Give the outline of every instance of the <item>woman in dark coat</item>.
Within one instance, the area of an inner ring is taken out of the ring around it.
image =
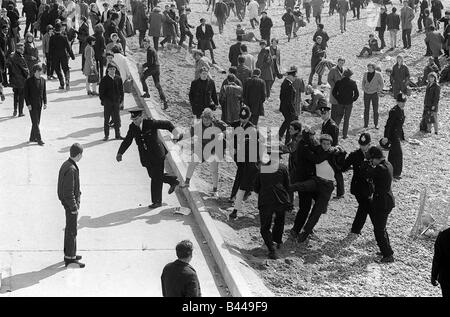
[[[434,125],[435,134],[438,134],[438,119],[437,115],[438,111],[438,103],[439,105],[441,87],[437,83],[438,78],[436,73],[432,72],[428,74],[428,83],[425,94],[424,101],[424,108],[423,112],[422,121],[420,125],[420,130],[427,133],[431,133],[431,126]]]
[[[103,68],[105,61],[106,63],[105,48],[106,50],[105,40],[103,35],[104,33],[104,28],[103,26],[100,22],[99,24],[95,25],[94,30],[94,35],[93,35],[95,39],[94,49],[96,65],[99,76],[101,79],[103,76]]]
[[[392,72],[391,77],[393,93],[394,98],[396,98],[399,93],[402,92],[407,95],[407,85],[409,82],[410,77],[410,73],[408,67],[404,64],[404,60],[402,55],[398,55],[397,58],[397,62],[394,66]]]

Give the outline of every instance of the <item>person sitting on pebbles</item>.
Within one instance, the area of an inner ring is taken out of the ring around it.
[[[360,53],[357,57],[373,56],[371,55],[374,54],[381,52],[381,49],[378,44],[378,40],[375,38],[374,34],[370,34],[369,37],[368,45],[363,48]]]
[[[241,24],[237,24],[236,30],[236,34],[237,38],[240,34],[242,37],[242,41],[246,41],[250,42],[254,40],[258,42],[260,40],[258,40],[253,32],[246,32],[244,28],[242,28]]]

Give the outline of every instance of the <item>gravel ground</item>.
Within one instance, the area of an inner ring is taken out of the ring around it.
[[[322,216],[315,230],[316,238],[305,244],[299,244],[288,239],[287,232],[279,260],[266,260],[266,251],[259,233],[259,223],[256,195],[252,195],[244,204],[244,214],[234,222],[228,222],[226,209],[232,206],[226,201],[229,196],[236,167],[231,163],[222,163],[220,169],[219,190],[221,199],[206,199],[213,218],[225,222],[236,231],[241,240],[223,238],[232,247],[244,254],[248,264],[254,268],[271,291],[277,296],[440,296],[440,289],[432,287],[429,281],[434,240],[431,236],[412,240],[408,235],[416,220],[420,192],[426,186],[433,197],[448,199],[450,167],[447,161],[450,150],[448,143],[450,114],[446,109],[449,103],[449,87],[445,83],[442,87],[439,118],[440,124],[440,134],[424,136],[418,129],[423,107],[424,90],[414,90],[405,107],[406,120],[404,126],[406,138],[418,139],[422,144],[416,145],[403,142],[404,160],[403,180],[392,185],[397,204],[390,216],[387,227],[396,259],[394,263],[380,266],[374,262],[377,249],[369,219],[361,235],[356,240],[347,236],[356,211],[356,201],[349,191],[351,172],[344,174],[347,192],[344,199],[330,202],[328,213]],[[363,8],[360,20],[353,19],[349,11],[347,33],[340,34],[338,14],[328,18],[328,8],[323,10],[322,22],[330,36],[328,58],[335,61],[340,54],[346,58],[346,66],[354,71],[353,78],[359,85],[369,60],[381,66],[382,70],[392,67],[397,54],[402,53],[414,79],[421,74],[426,62],[424,40],[424,34],[413,31],[412,40],[412,49],[405,51],[401,49],[368,58],[355,58],[365,44],[372,29],[367,23],[368,12]],[[175,49],[161,51],[161,82],[171,107],[162,114],[178,125],[187,126],[192,122],[192,116],[187,95],[194,72],[192,59],[183,48],[180,52]],[[277,3],[269,8],[269,13],[275,25],[271,35],[280,39],[282,69],[287,69],[291,64],[299,66],[299,75],[307,81],[312,44],[312,36],[316,28],[312,23],[299,30],[299,37],[288,43],[281,20],[283,9]],[[241,23],[233,15],[226,24],[224,34],[220,35],[215,24],[216,60],[222,68],[228,69],[228,49],[235,39],[235,27],[239,22],[247,29],[251,28],[248,18]],[[339,142],[349,152],[357,147],[357,137],[363,124],[362,96],[353,106],[348,139]],[[278,98],[281,81],[277,80],[273,86],[272,97],[265,104],[266,116],[259,119],[261,126],[279,127],[283,118],[278,112]],[[387,95],[380,100],[380,130],[371,129],[372,138],[377,141],[381,138],[389,109],[396,104],[391,96]],[[197,168],[193,182],[197,188],[207,193],[211,186],[208,165],[204,164]],[[189,18],[191,24],[198,25],[199,17],[211,17],[203,2],[191,0],[191,7],[193,11]],[[142,63],[145,59],[145,52],[137,47],[137,40],[128,39],[134,59]],[[306,114],[299,119],[305,124],[319,128],[320,119]],[[225,76],[213,70],[212,75],[218,90]],[[285,231],[291,228],[295,216],[295,212],[287,216]],[[256,55],[259,49],[257,43],[248,43],[249,52]],[[150,87],[152,96],[158,101],[157,93],[151,82]],[[215,112],[220,117],[220,109]]]

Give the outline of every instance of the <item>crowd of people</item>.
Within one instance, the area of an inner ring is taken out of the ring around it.
[[[110,128],[114,127],[116,139],[123,140],[116,157],[119,162],[134,139],[138,147],[141,161],[152,180],[151,191],[152,203],[149,208],[162,206],[162,183],[169,183],[171,194],[180,183],[175,177],[164,173],[164,160],[167,153],[156,132],[160,128],[178,134],[171,121],[159,121],[147,118],[141,109],[130,109],[132,120],[125,138],[121,134],[120,111],[123,107],[124,93],[129,90],[131,75],[126,62],[127,38],[138,32],[139,46],[146,51],[146,61],[140,68],[140,77],[145,99],[150,97],[147,79],[151,76],[165,110],[170,107],[160,82],[160,48],[189,49],[195,61],[195,70],[188,97],[195,121],[189,131],[194,143],[201,144],[202,151],[189,164],[183,187],[189,187],[196,166],[201,162],[210,162],[213,181],[213,194],[217,197],[219,162],[229,143],[237,169],[230,197],[234,207],[228,217],[236,222],[243,211],[243,203],[253,192],[257,192],[262,236],[272,260],[278,258],[276,249],[282,247],[285,213],[294,208],[294,193],[298,195],[298,211],[289,237],[302,243],[314,235],[313,229],[327,209],[336,186],[336,199],[341,199],[345,192],[343,173],[352,169],[351,191],[358,203],[358,208],[350,233],[359,235],[367,217],[371,219],[381,257],[377,262],[388,263],[395,261],[386,228],[388,217],[395,204],[390,183],[401,180],[403,161],[401,141],[405,140],[403,129],[405,118],[405,106],[411,87],[426,85],[423,115],[419,130],[438,133],[438,111],[440,92],[442,58],[449,56],[450,10],[442,17],[440,13],[444,9],[440,0],[433,0],[429,10],[427,1],[404,1],[398,15],[395,5],[387,15],[386,1],[374,1],[381,6],[375,33],[369,35],[368,46],[361,51],[359,57],[370,56],[386,48],[384,32],[389,31],[390,51],[397,50],[397,31],[402,29],[403,50],[411,49],[412,23],[419,11],[418,32],[425,30],[425,55],[430,57],[417,84],[412,82],[409,70],[401,54],[397,54],[396,63],[387,71],[388,83],[377,65],[370,61],[359,86],[353,78],[353,71],[345,66],[345,57],[339,57],[335,63],[326,58],[329,38],[321,19],[324,0],[284,1],[286,12],[282,18],[288,43],[314,16],[317,29],[312,38],[311,70],[307,83],[300,77],[297,66],[291,65],[287,71],[282,70],[279,39],[272,37],[271,30],[274,24],[270,14],[270,1],[217,0],[205,2],[217,18],[219,33],[223,32],[231,12],[241,21],[248,18],[253,31],[249,33],[238,24],[236,31],[236,43],[229,48],[230,69],[219,90],[209,73],[214,69],[224,72],[215,62],[214,28],[203,17],[197,27],[187,20],[191,11],[188,0],[178,0],[161,8],[157,1],[132,1],[126,4],[121,0],[112,5],[104,1],[102,10],[92,1],[24,0],[22,15],[26,14],[26,25],[21,42],[18,10],[14,0],[3,1],[0,22],[0,69],[3,86],[12,86],[14,94],[13,116],[24,116],[24,103],[30,111],[32,129],[29,141],[44,145],[39,130],[41,109],[47,107],[45,72],[49,81],[58,78],[61,90],[70,90],[69,58],[76,59],[72,47],[77,38],[82,57],[81,68],[86,80],[86,93],[90,96],[98,96],[104,108],[104,141],[108,141]],[[76,222],[74,216],[79,207],[79,184],[68,203],[62,186],[57,191],[66,211],[65,261],[84,267],[76,253]],[[275,137],[280,146],[273,148],[274,140],[260,131],[259,117],[265,115],[264,103],[274,95],[272,86],[276,80],[282,80],[279,96],[283,120]],[[353,104],[361,95],[364,101],[364,129],[358,137],[359,148],[348,154],[339,144],[340,134],[347,139]],[[390,92],[397,104],[389,111],[383,137],[376,146],[369,131],[370,106],[372,106],[374,128],[379,129],[379,97]],[[341,34],[347,32],[347,12],[352,9],[355,18],[360,19],[360,9],[368,5],[367,1],[329,0],[329,15],[339,14]],[[59,183],[63,183],[66,169],[78,174],[76,163],[81,158],[82,148],[78,145],[71,148],[71,159],[63,165]],[[302,111],[321,117],[322,128],[316,133],[301,122]],[[244,42],[258,40],[260,49],[255,59]],[[326,69],[330,92],[327,100],[322,79]],[[205,156],[204,151],[212,141],[221,145]],[[214,111],[220,107],[222,111],[221,120],[216,119]],[[35,39],[42,40],[42,53],[36,48]],[[287,167],[282,162],[283,155],[287,156]],[[204,133],[212,127],[216,133]],[[261,171],[275,165],[275,170]],[[317,85],[313,84],[316,73],[318,77]],[[302,101],[302,94],[310,97]]]

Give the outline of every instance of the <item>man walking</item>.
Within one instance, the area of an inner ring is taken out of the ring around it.
[[[338,0],[337,5],[337,10],[339,13],[340,23],[340,27],[341,33],[344,33],[346,30],[346,25],[347,13],[349,10],[349,4],[347,0]]]
[[[243,93],[243,100],[244,104],[248,106],[251,114],[250,121],[253,125],[257,126],[258,124],[259,116],[264,116],[264,102],[266,99],[266,83],[260,77],[261,72],[257,67],[252,73],[252,77],[244,82]]]
[[[66,37],[61,34],[61,25],[56,25],[55,30],[55,34],[50,38],[49,45],[49,57],[52,61],[53,67],[58,77],[60,84],[59,90],[64,90],[64,83],[66,86],[66,90],[70,90],[70,75],[68,55],[69,55],[73,61],[75,57],[68,41]],[[64,77],[61,71],[61,68],[64,73]]]
[[[393,174],[393,169],[391,164],[385,160],[382,150],[378,147],[372,146],[368,151],[368,158],[370,162],[370,165],[366,164],[362,174],[364,177],[369,178],[373,182],[374,190],[371,206],[371,210],[369,214],[374,228],[375,239],[380,250],[377,254],[382,256],[381,260],[376,260],[377,263],[389,263],[394,262],[393,251],[390,245],[389,237],[386,228],[388,217],[391,211],[395,206],[395,201],[391,190],[391,186]]]
[[[343,67],[345,63],[345,59],[343,57],[339,57],[337,63],[336,67],[331,68],[328,74],[327,81],[330,86],[330,91],[331,93],[332,92],[337,81],[341,80],[343,78],[343,74],[344,70]],[[332,93],[329,94],[329,101],[331,105],[331,118],[336,121],[336,115],[338,106],[338,102]]]
[[[24,51],[24,47],[23,43],[17,43],[16,47],[16,51],[7,61],[9,72],[9,79],[10,85],[13,89],[14,97],[14,109],[13,116],[17,116],[17,109],[20,117],[24,116],[23,112],[24,102],[24,86],[25,82],[29,75],[29,70],[26,62],[23,55]]]
[[[149,91],[146,81],[148,77],[152,76],[154,84],[158,91],[161,100],[164,104],[163,110],[167,109],[168,105],[166,97],[162,88],[160,84],[160,67],[159,58],[157,53],[155,49],[150,44],[150,39],[146,37],[143,41],[144,48],[147,50],[147,61],[142,65],[143,69],[143,72],[140,79],[142,84],[144,93],[141,97],[144,98],[150,98]]]
[[[191,241],[187,240],[184,240],[177,244],[176,249],[177,260],[171,263],[167,264],[164,268],[161,276],[162,290],[163,297],[201,297],[201,291],[199,281],[195,269],[189,264],[192,259],[193,249],[193,245]]]
[[[122,80],[119,76],[116,76],[116,66],[113,64],[108,64],[107,69],[107,74],[102,79],[99,86],[99,96],[101,103],[104,107],[104,137],[103,141],[108,141],[109,137],[109,121],[111,116],[114,124],[115,135],[115,139],[121,140],[123,139],[120,133],[121,122],[120,119],[120,105],[124,99],[124,94]]]
[[[82,157],[83,149],[81,145],[75,142],[70,148],[70,158],[63,163],[59,171],[57,192],[59,200],[60,200],[65,210],[66,220],[66,224],[64,238],[64,260],[66,268],[70,264],[75,264],[82,268],[86,267],[84,263],[78,262],[83,257],[76,255],[77,247],[76,239],[77,233],[77,219],[80,206],[80,188],[79,169],[76,163],[80,161]]]
[[[186,8],[182,7],[180,13],[179,21],[180,33],[180,39],[178,44],[180,50],[183,44],[183,43],[186,38],[186,36],[189,37],[188,49],[191,50],[193,45],[193,35],[190,30],[190,29],[195,27],[191,25],[190,25],[188,21],[188,15],[190,14],[191,10],[190,8]]]
[[[326,54],[325,50],[322,47],[322,38],[321,36],[317,36],[315,41],[316,41],[312,49],[311,62],[311,70],[308,82],[308,85],[312,85],[313,77],[314,79],[315,69],[316,67],[320,62],[323,58],[325,58]],[[322,85],[322,75],[318,73],[318,85]]]
[[[209,77],[209,73],[207,67],[202,67],[200,71],[200,77],[191,82],[191,85],[189,93],[189,99],[192,109],[193,115],[198,119],[200,119],[202,113],[205,108],[210,108],[214,111],[218,105],[218,100],[217,93],[214,81]]]
[[[205,55],[205,50],[209,50],[210,52],[211,60],[213,64],[216,64],[214,57],[214,53],[213,50],[215,47],[215,45],[213,41],[214,32],[211,25],[210,24],[206,24],[206,20],[203,18],[201,18],[200,21],[201,24],[197,27],[196,32],[196,36],[198,43],[198,49],[200,49]]]
[[[289,130],[289,127],[292,121],[299,119],[296,114],[294,105],[295,101],[296,92],[293,86],[293,82],[297,73],[297,67],[293,65],[287,72],[287,76],[284,80],[281,86],[280,91],[280,108],[279,110],[283,116],[284,120],[279,130],[279,135],[280,141],[286,131],[285,145],[289,143],[291,138]]]
[[[259,27],[260,30],[261,40],[265,40],[267,42],[265,43],[270,43],[271,31],[272,26],[273,28],[273,23],[270,17],[267,16],[267,12],[266,11],[262,11],[264,12],[261,12],[261,17]]]
[[[151,181],[151,194],[152,204],[147,207],[151,209],[157,208],[162,206],[162,192],[163,182],[171,185],[167,194],[172,194],[179,183],[176,176],[172,176],[164,172],[164,164],[165,158],[168,153],[158,134],[158,130],[167,130],[171,132],[177,131],[171,122],[166,120],[154,120],[150,118],[144,118],[143,109],[137,108],[130,109],[132,124],[131,122],[126,136],[120,146],[116,158],[118,162],[122,161],[122,157],[129,147],[134,139],[138,147],[139,155],[142,166],[146,168]]]
[[[397,40],[397,34],[400,28],[400,16],[395,12],[397,11],[396,7],[393,7],[391,13],[387,15],[386,21],[387,27],[388,32],[389,30],[390,36],[390,46],[391,46],[389,50],[390,51],[394,50],[396,48]]]
[[[33,66],[31,72],[32,76],[31,76],[25,81],[24,90],[24,97],[27,107],[30,112],[30,116],[32,123],[32,127],[30,135],[29,142],[37,142],[41,146],[45,145],[42,140],[39,127],[42,107],[45,109],[47,108],[46,83],[45,79],[41,78],[42,68],[39,63]]]
[[[216,16],[219,29],[219,33],[222,34],[224,25],[228,16],[228,6],[221,0],[217,0],[217,2],[214,11],[214,15]]]
[[[267,43],[262,39],[260,42],[260,47],[261,49],[257,56],[256,67],[260,69],[261,73],[260,77],[265,81],[266,87],[266,97],[269,98],[271,89],[274,82],[274,78],[273,69],[272,65],[273,61],[270,51],[267,47]]]
[[[403,7],[400,11],[401,24],[402,30],[402,35],[403,49],[407,49],[411,48],[411,40],[412,22],[415,16],[414,11],[411,7],[409,7],[408,3],[409,2],[405,1],[403,3]]]

